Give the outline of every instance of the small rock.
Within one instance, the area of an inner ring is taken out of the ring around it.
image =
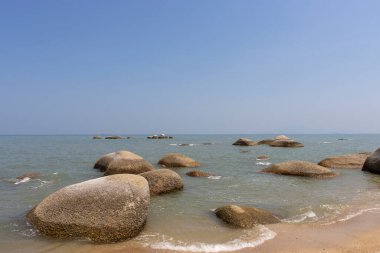
[[[215,210],[216,216],[221,219],[225,222],[231,225],[242,228],[251,228],[257,225],[262,224],[269,224],[278,223],[279,219],[275,216],[269,212],[258,208],[250,207],[243,207],[235,205],[230,205],[222,207]]]
[[[241,138],[239,139],[234,143],[231,145],[246,146],[253,146],[257,144],[256,142],[246,138]]]

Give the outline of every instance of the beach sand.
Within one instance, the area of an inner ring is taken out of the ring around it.
[[[305,224],[277,224],[267,226],[278,235],[274,239],[269,240],[254,248],[247,248],[237,251],[232,251],[238,253],[246,253],[250,252],[261,253],[317,253],[321,252],[336,253],[380,253],[380,242],[379,238],[380,232],[380,213],[364,213],[364,214],[343,222],[339,222],[331,225]],[[69,250],[73,252],[90,252],[94,253],[107,252],[117,253],[126,252],[146,253],[151,252],[167,253],[176,251],[150,249],[132,245],[126,247],[121,244],[113,245],[89,245],[82,247],[78,251],[74,248]]]

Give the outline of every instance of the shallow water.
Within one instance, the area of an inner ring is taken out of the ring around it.
[[[90,247],[101,247],[121,249],[134,245],[156,249],[167,249],[201,251],[209,251],[233,250],[257,245],[275,236],[270,230],[263,226],[252,229],[235,229],[220,222],[210,210],[231,203],[258,207],[266,209],[281,217],[283,222],[332,224],[359,215],[366,210],[377,210],[380,206],[380,176],[349,169],[339,169],[339,177],[324,180],[264,174],[256,173],[268,163],[274,163],[290,160],[301,160],[317,162],[328,156],[365,151],[373,151],[380,146],[380,135],[292,135],[291,137],[305,144],[305,148],[273,148],[266,146],[239,147],[230,145],[239,137],[246,137],[257,140],[270,138],[274,135],[180,135],[172,139],[148,140],[143,136],[134,136],[130,139],[116,140],[92,140],[91,136],[0,136],[0,243],[7,252],[81,251]],[[97,246],[85,241],[66,241],[50,239],[38,234],[25,220],[25,213],[49,194],[67,185],[102,176],[103,174],[91,168],[97,158],[104,154],[118,150],[129,150],[142,156],[154,164],[165,154],[171,152],[179,152],[194,158],[202,164],[200,170],[216,175],[208,178],[193,178],[185,175],[190,169],[175,169],[183,177],[185,189],[181,192],[151,198],[150,213],[147,224],[141,235],[131,241],[109,245]],[[27,172],[40,172],[42,177],[15,185],[16,177]],[[258,155],[267,155],[271,159],[263,161],[255,160]],[[185,143],[194,145],[178,146]],[[343,138],[349,140],[337,140]]]

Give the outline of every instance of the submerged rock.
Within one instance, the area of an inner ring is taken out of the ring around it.
[[[313,163],[302,161],[287,161],[289,162],[284,162],[276,164],[271,165],[260,172],[268,173],[284,175],[297,176],[307,177],[322,178],[327,178],[336,177],[337,173],[329,169]]]
[[[144,177],[148,182],[151,196],[152,195],[158,195],[173,192],[178,191],[183,189],[183,181],[180,175],[177,173],[171,170],[167,169],[158,169],[158,170],[147,172],[140,174],[140,176]]]
[[[28,221],[38,229],[43,234],[57,238],[81,238],[103,243],[120,241],[134,237],[138,235],[145,225],[148,213],[148,206],[150,201],[149,188],[148,183],[145,178],[135,175],[114,175],[111,176],[99,178],[68,186],[61,189],[48,196],[27,214]]]
[[[242,228],[250,228],[260,224],[269,224],[278,223],[279,219],[275,216],[269,212],[258,208],[250,207],[246,207],[234,205],[227,205],[229,206],[224,206],[217,209],[215,211],[216,216],[221,219],[225,222],[231,225]]]
[[[140,156],[129,151],[118,151],[107,154],[103,156],[97,160],[94,166],[95,169],[100,169],[100,171],[106,171],[106,175],[115,174],[121,174],[125,173],[134,174],[138,174],[155,169],[149,162],[145,160]]]
[[[196,161],[191,158],[181,154],[177,153],[170,153],[162,157],[158,162],[158,164],[162,165],[164,167],[197,167],[201,165]]]
[[[28,178],[32,179],[40,176],[40,173],[30,172],[29,173],[25,173],[17,177],[16,178],[16,179],[21,180]]]
[[[251,140],[252,139],[243,138],[238,139],[235,143],[234,143],[231,145],[246,146],[253,146],[257,144],[256,142]]]
[[[363,171],[366,171],[377,174],[380,174],[380,148],[379,148],[372,154],[367,158],[362,168]]]
[[[365,161],[371,154],[370,152],[363,152],[361,153],[353,154],[349,154],[338,156],[334,156],[324,159],[317,164],[328,168],[344,168],[353,169],[357,168],[358,169],[362,168]]]
[[[193,171],[187,172],[186,175],[192,177],[206,177],[213,176],[213,175],[208,173],[197,170],[195,170]]]
[[[303,144],[293,140],[276,140],[268,144],[272,147],[290,147],[294,148],[299,147],[304,147],[304,145]]]
[[[258,157],[257,155],[256,160],[268,160],[269,158],[269,156],[263,155],[259,156]]]

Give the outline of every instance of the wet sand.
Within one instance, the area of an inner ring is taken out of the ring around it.
[[[282,253],[315,253],[319,252],[340,253],[371,253],[380,252],[380,242],[379,238],[380,232],[380,213],[366,213],[350,220],[329,225],[315,225],[280,224],[269,226],[271,230],[275,231],[278,235],[272,240],[268,241],[261,245],[253,249],[245,249],[238,252],[248,252],[267,253],[271,252]]]

